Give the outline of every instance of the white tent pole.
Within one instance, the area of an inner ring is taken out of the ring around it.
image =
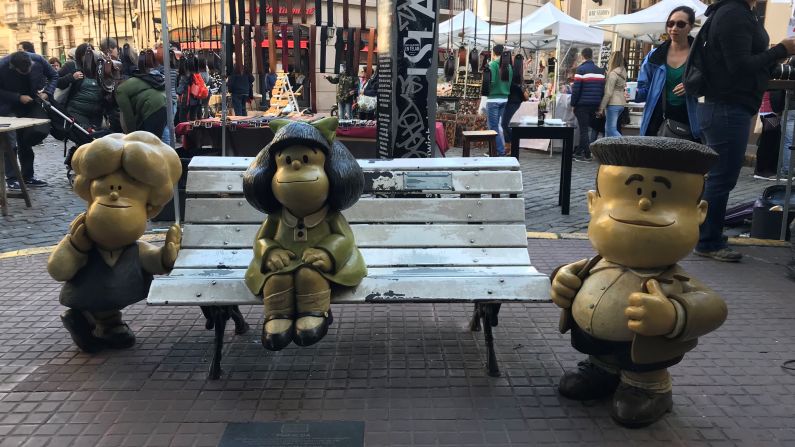
[[[163,60],[165,84],[168,90],[172,86],[170,66],[170,41],[167,13],[167,5],[166,0],[161,0],[160,4],[161,8],[161,37],[163,44]],[[169,130],[169,145],[175,149],[175,140],[174,115],[173,104],[171,100],[171,92],[166,94],[167,126]],[[180,205],[178,185],[175,185],[173,197],[174,211],[174,219],[176,224],[180,224]]]

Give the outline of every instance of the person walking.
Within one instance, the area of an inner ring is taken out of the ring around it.
[[[44,57],[27,51],[19,51],[0,59],[0,116],[11,117],[29,117],[35,112],[36,98],[49,101],[53,96],[58,77],[56,72]],[[34,156],[33,146],[39,142],[30,141],[28,129],[21,129],[20,131],[3,133],[4,137],[9,139],[10,146],[14,148],[18,156],[21,168],[22,179],[18,179],[12,165],[12,160],[6,151],[5,156],[5,174],[8,189],[21,190],[19,182],[24,181],[25,185],[31,187],[40,187],[47,186],[47,182],[37,179],[34,174]]]
[[[151,50],[146,50],[139,55],[138,68],[130,79],[121,84],[116,90],[116,97],[120,109],[123,129],[127,133],[139,130],[147,131],[159,137],[162,136],[167,123],[166,98],[166,88],[164,76],[160,71],[155,69],[155,53]]]
[[[744,160],[750,132],[750,123],[759,108],[775,62],[795,53],[795,38],[787,38],[769,49],[769,37],[753,10],[757,0],[721,0],[708,7],[706,14],[711,24],[707,28],[706,49],[703,54],[706,71],[704,82],[706,87],[704,103],[698,104],[698,116],[704,142],[719,154],[719,162],[708,172],[703,199],[710,203],[706,218],[700,228],[699,240],[694,254],[726,262],[737,262],[742,258],[742,254],[728,247],[726,237],[723,233],[725,215],[729,194],[735,186]]]
[[[512,141],[512,131],[509,125],[511,120],[520,107],[522,103],[529,100],[529,94],[524,90],[523,69],[524,58],[520,53],[514,57],[512,81],[509,88],[510,90],[502,120],[502,125],[503,133],[506,139],[506,151],[510,149],[510,141]]]
[[[352,119],[352,104],[357,95],[359,89],[358,78],[351,73],[349,67],[345,66],[342,71],[338,76],[324,76],[331,83],[337,85],[336,96],[338,107],[338,116],[340,120],[347,119]]]
[[[666,130],[661,131],[664,121],[668,120],[678,123],[677,128],[684,129],[689,128],[690,135],[683,135],[686,139],[699,140],[701,136],[697,110],[698,98],[687,94],[682,83],[682,79],[690,52],[693,39],[690,35],[696,19],[695,10],[686,6],[681,6],[673,9],[666,22],[666,29],[669,39],[646,56],[642,64],[639,76],[635,101],[646,103],[641,121],[640,134],[646,136],[666,135]]]
[[[605,84],[605,72],[593,62],[593,49],[585,48],[580,52],[584,62],[577,68],[575,76],[571,99],[571,103],[578,123],[579,131],[579,144],[573,155],[574,161],[592,161],[589,145],[594,139],[591,130],[591,123],[601,103],[604,94]]]
[[[511,64],[511,56],[510,52],[505,52],[503,45],[498,44],[493,47],[492,58],[486,69],[490,71],[490,81],[486,104],[487,118],[488,129],[498,132],[496,140],[496,148],[498,156],[505,156],[505,136],[501,125],[501,121],[505,112],[510,92],[510,87],[513,77],[513,70]]]
[[[618,137],[622,136],[618,129],[618,121],[626,106],[626,81],[627,75],[622,52],[616,50],[612,54],[608,64],[608,74],[605,86],[605,91],[600,105],[598,111],[598,115],[605,115],[605,136],[610,137]]]
[[[234,68],[234,73],[228,76],[227,84],[232,100],[234,112],[236,116],[247,116],[246,103],[253,99],[253,86],[254,78],[242,64],[236,64]]]

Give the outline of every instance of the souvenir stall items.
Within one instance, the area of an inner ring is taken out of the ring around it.
[[[73,219],[68,233],[59,243],[48,260],[48,272],[55,280],[64,282],[60,295],[60,303],[68,308],[60,318],[75,343],[82,351],[92,353],[105,348],[121,349],[133,346],[136,338],[122,318],[121,309],[146,298],[153,275],[165,273],[172,269],[180,246],[181,234],[179,226],[175,224],[169,229],[164,246],[158,247],[140,240],[146,229],[147,219],[157,215],[173,195],[173,189],[181,175],[182,167],[176,152],[151,133],[139,131],[125,135],[112,134],[80,147],[72,157],[72,167],[75,173],[74,192],[88,203],[87,210]]]
[[[588,206],[591,217],[587,234],[598,256],[560,267],[552,274],[552,301],[563,309],[560,321],[561,333],[571,331],[571,346],[588,356],[575,370],[566,372],[559,382],[559,391],[564,397],[584,401],[612,396],[611,417],[620,424],[629,427],[642,427],[655,422],[672,409],[672,383],[667,368],[679,363],[687,352],[696,347],[699,337],[717,329],[727,317],[727,305],[718,295],[681,268],[677,262],[691,253],[698,239],[700,225],[706,217],[707,203],[701,199],[705,175],[718,158],[717,154],[706,146],[681,140],[653,137],[620,137],[599,139],[590,147],[599,164],[596,191],[588,192]]]
[[[276,119],[269,124],[275,133],[271,143],[263,149],[245,173],[243,181],[245,198],[255,208],[268,214],[255,238],[254,256],[245,276],[245,282],[250,291],[263,299],[265,318],[262,330],[262,345],[268,350],[279,351],[294,341],[299,347],[312,345],[324,337],[332,320],[330,307],[331,285],[355,286],[367,275],[365,262],[355,243],[352,230],[340,212],[358,201],[364,186],[363,173],[355,159],[342,144],[334,140],[338,119],[331,117],[310,124]]]

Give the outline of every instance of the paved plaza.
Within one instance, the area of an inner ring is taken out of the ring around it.
[[[198,308],[130,306],[124,313],[138,340],[132,349],[89,355],[78,352],[60,323],[59,285],[46,274],[47,254],[11,255],[11,250],[52,245],[62,237],[71,218],[85,207],[68,189],[59,148],[51,143],[38,149],[37,170],[53,186],[33,191],[34,209],[24,209],[20,200],[12,199],[12,213],[0,228],[0,288],[0,446],[217,446],[228,423],[271,421],[364,421],[366,446],[520,446],[543,445],[744,446],[795,446],[795,351],[793,282],[784,276],[790,250],[779,247],[737,246],[745,256],[741,264],[726,264],[690,256],[682,264],[685,269],[719,292],[729,305],[729,318],[720,329],[704,337],[682,363],[672,368],[675,410],[661,421],[645,429],[631,430],[616,426],[608,415],[609,401],[572,402],[556,394],[558,377],[582,358],[557,330],[559,310],[549,302],[503,305],[495,335],[501,378],[490,378],[485,372],[486,353],[482,334],[468,331],[471,304],[429,304],[337,306],[328,337],[308,349],[292,346],[276,354],[262,349],[259,339],[263,310],[250,306],[241,308],[252,328],[248,334],[236,335],[228,326],[220,381],[206,380],[214,340]],[[560,156],[523,153],[521,159],[524,175],[528,230],[559,233],[584,232],[587,222],[583,193],[592,186],[596,164],[574,164],[571,216],[561,216],[556,204]],[[587,239],[530,239],[528,248],[533,264],[547,275],[559,264],[594,255]],[[752,181],[746,168],[731,202],[751,200],[770,182]]]

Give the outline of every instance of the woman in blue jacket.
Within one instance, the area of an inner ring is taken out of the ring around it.
[[[700,140],[700,129],[697,112],[698,101],[696,97],[685,94],[682,78],[693,38],[690,36],[696,17],[694,10],[684,5],[672,10],[667,20],[666,31],[670,38],[660,46],[649,53],[644,60],[639,77],[635,102],[646,102],[642,119],[640,133],[645,136],[656,136],[664,120],[668,119],[689,125],[693,139]]]

